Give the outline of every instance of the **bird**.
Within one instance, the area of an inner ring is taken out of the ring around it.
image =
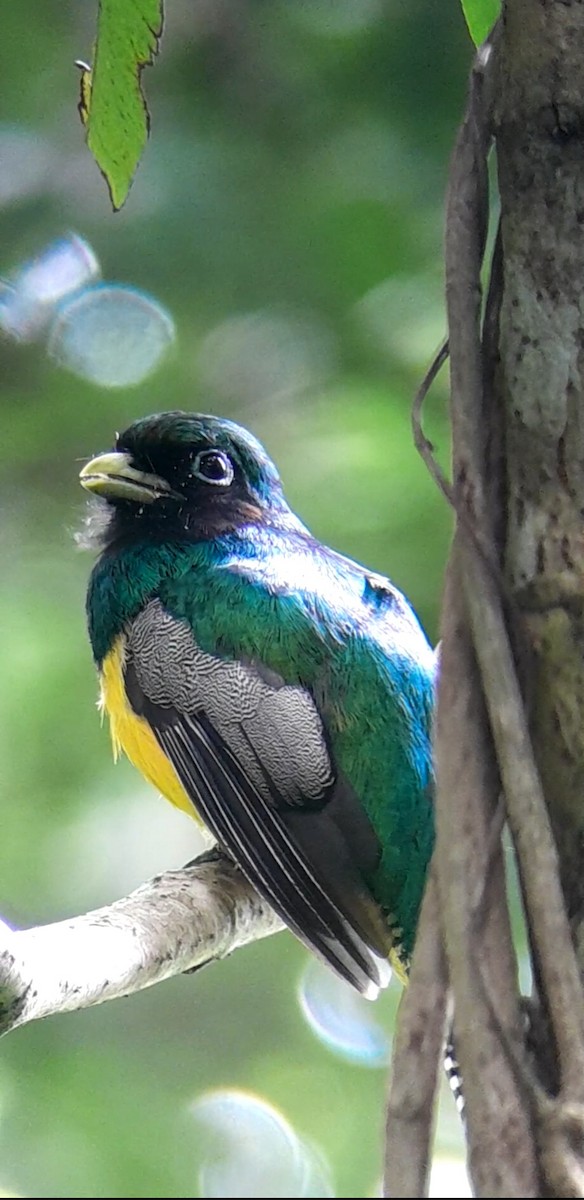
[[[116,436],[113,449],[85,463],[79,481],[90,494],[81,543],[97,552],[87,591],[88,633],[99,678],[100,706],[109,719],[114,756],[123,751],[148,781],[173,804],[197,818],[293,933],[335,973],[368,998],[374,999],[395,973],[406,982],[434,835],[431,727],[436,668],[435,654],[409,601],[388,579],[317,541],[287,503],[277,469],[256,437],[229,419],[176,410],[143,417]]]

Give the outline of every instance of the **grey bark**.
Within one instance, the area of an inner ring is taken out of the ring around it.
[[[472,76],[469,103],[453,157],[446,215],[446,292],[451,360],[453,457],[452,484],[440,484],[453,503],[457,527],[448,568],[442,620],[442,664],[435,735],[437,782],[437,916],[455,1012],[455,1032],[465,1091],[469,1167],[476,1194],[483,1196],[584,1196],[584,1008],[581,979],[584,943],[584,842],[584,329],[582,295],[584,272],[584,4],[581,0],[506,0],[490,54],[480,53]],[[501,828],[505,819],[512,834],[528,928],[535,987],[530,1009],[521,1004],[506,911],[501,854]],[[502,208],[486,313],[481,331],[481,273],[487,197],[486,153],[493,139]],[[417,1189],[392,1190],[391,1172],[400,1172],[400,1147],[386,1171],[387,1195],[420,1196],[426,1186],[430,1121],[402,1143],[418,1165]],[[414,1095],[415,1056],[405,1050],[393,1066],[402,1092],[409,1072]],[[417,955],[429,952],[420,936],[404,1018],[417,1009]],[[429,448],[418,427],[418,443],[435,473]]]

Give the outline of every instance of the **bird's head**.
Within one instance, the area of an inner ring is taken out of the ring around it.
[[[144,535],[196,539],[211,537],[248,524],[297,523],[286,504],[277,470],[259,442],[247,430],[229,420],[206,415],[176,411],[157,414],[138,420],[116,437],[114,449],[90,460],[80,472],[81,485],[100,500],[90,515],[85,543],[102,545]]]

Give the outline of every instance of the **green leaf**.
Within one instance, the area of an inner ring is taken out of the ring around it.
[[[501,6],[501,0],[461,0],[463,10],[471,36],[476,45],[481,44],[490,32],[500,12]]]
[[[97,35],[92,69],[80,63],[82,70],[79,112],[86,129],[87,144],[106,180],[114,210],[121,208],[125,201],[149,132],[149,116],[141,86],[141,74],[143,67],[151,64],[157,52],[163,21],[163,0],[99,0]]]

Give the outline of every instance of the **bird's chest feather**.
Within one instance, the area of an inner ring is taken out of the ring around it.
[[[193,817],[197,816],[194,806],[181,784],[173,767],[160,747],[152,730],[146,720],[134,712],[127,697],[124,679],[124,669],[126,658],[126,640],[123,634],[118,636],[102,664],[100,672],[100,707],[108,716],[113,749],[115,759],[123,751],[134,765],[154,787],[176,806]]]

